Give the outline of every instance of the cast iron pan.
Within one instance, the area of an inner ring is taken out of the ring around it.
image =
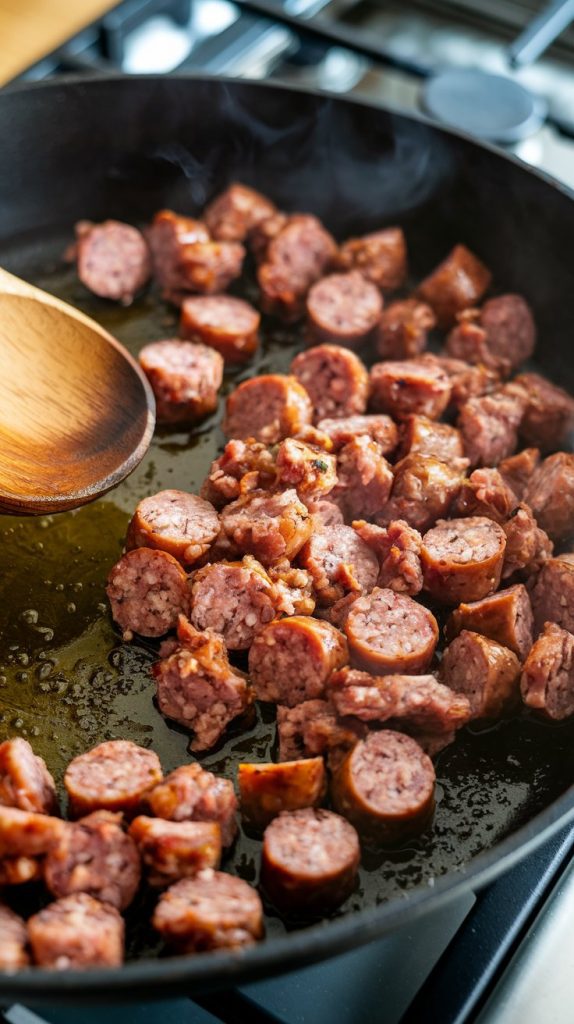
[[[465,242],[492,268],[498,289],[522,291],[532,303],[540,329],[539,366],[555,380],[574,391],[574,360],[570,350],[574,308],[574,201],[569,191],[497,152],[418,120],[355,102],[245,82],[148,77],[60,81],[2,92],[0,101],[0,264],[75,304],[109,328],[135,354],[145,341],[175,334],[175,313],[150,293],[125,311],[88,295],[61,258],[76,219],[113,217],[143,224],[162,205],[193,213],[232,178],[244,181],[269,194],[281,208],[315,212],[339,238],[394,222],[405,226],[414,279],[423,275],[457,242]],[[359,887],[340,912],[328,921],[286,926],[269,911],[266,942],[241,954],[157,959],[158,944],[147,926],[151,907],[142,900],[128,914],[128,964],[121,970],[62,974],[31,971],[0,979],[0,1002],[135,998],[235,984],[344,951],[408,922],[467,888],[483,885],[574,814],[574,724],[550,726],[525,713],[493,727],[469,729],[438,758],[438,806],[433,828],[403,849],[366,854]],[[67,760],[102,740],[122,736],[157,750],[166,771],[187,760],[187,735],[163,721],[154,705],[149,669],[157,648],[152,642],[123,645],[110,620],[103,589],[107,571],[119,555],[129,515],[140,497],[166,487],[196,489],[223,440],[217,415],[192,433],[157,433],[148,456],[127,481],[102,500],[75,513],[32,520],[0,519],[0,737],[26,735],[60,780]],[[259,708],[257,720],[202,760],[206,766],[233,776],[240,759],[265,760],[274,744],[273,714]],[[286,369],[299,340],[298,331],[266,323],[264,352],[247,373]],[[243,835],[225,868],[257,882],[258,844]],[[254,297],[254,284],[243,283],[238,293]],[[33,892],[26,900],[31,911],[40,897]]]

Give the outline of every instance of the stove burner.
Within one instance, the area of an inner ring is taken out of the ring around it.
[[[435,119],[447,125],[464,130],[474,136],[492,142],[504,144],[515,143],[535,133],[541,126],[546,118],[547,106],[544,99],[535,95],[511,79],[473,69],[452,69],[434,75],[423,88],[422,97],[423,109]]]

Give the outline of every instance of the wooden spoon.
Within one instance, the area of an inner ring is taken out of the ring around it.
[[[62,511],[85,504],[112,488],[135,468],[149,447],[155,419],[153,394],[146,378],[136,362],[111,335],[91,319],[69,305],[0,269],[0,511],[16,514],[37,514]]]

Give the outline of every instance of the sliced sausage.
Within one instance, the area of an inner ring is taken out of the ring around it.
[[[121,910],[126,909],[132,902],[139,886],[141,874],[140,858],[134,841],[121,827],[122,816],[108,811],[97,811],[73,824],[67,823],[58,842],[47,854],[44,865],[44,875],[46,886],[56,899],[78,892],[84,892]]]
[[[59,814],[59,809],[54,780],[42,758],[36,755],[28,742],[19,736],[0,743],[0,805],[16,807],[22,810],[48,814]]]
[[[570,632],[574,633],[574,555],[568,554],[548,559],[540,569],[530,593],[534,622],[534,634],[538,635],[543,629],[546,622],[553,622]]]
[[[277,707],[277,729],[279,745],[278,759],[281,763],[308,757],[312,758],[325,755],[332,770],[337,766],[355,744],[366,732],[366,726],[356,719],[339,719],[330,703],[325,700],[317,699],[306,701],[291,708],[281,705]]]
[[[295,435],[307,424],[312,423],[313,409],[309,396],[304,388],[295,377],[278,374],[251,377],[243,382],[232,392],[227,400],[223,430],[228,437],[244,439],[251,438],[270,444],[275,444],[284,438]]]
[[[131,639],[134,633],[149,637],[159,637],[176,626],[179,614],[186,614],[189,608],[189,595],[187,577],[180,563],[168,552],[146,548],[137,548],[125,554],[113,567],[108,577],[106,592],[110,603],[112,616],[122,630],[124,639]]]
[[[398,842],[418,834],[425,829],[431,820],[435,804],[435,772],[432,762],[412,737],[386,729],[371,733],[363,740],[359,741],[343,762],[333,780],[332,797],[335,808],[352,822],[365,839],[381,843]]]
[[[197,495],[177,490],[165,490],[144,499],[139,503],[128,527],[126,542],[127,550],[142,547],[164,550],[188,567],[202,559],[219,532],[219,516],[210,503]]]
[[[425,672],[432,660],[438,639],[438,624],[430,611],[409,597],[386,588],[375,588],[370,594],[358,598],[351,607],[345,622],[344,629],[348,641],[351,663],[357,667],[380,674],[416,674]]]
[[[163,298],[179,306],[189,292],[211,295],[225,291],[231,283],[241,275],[246,249],[238,242],[210,241],[197,241],[180,247],[177,263],[177,276],[181,282],[180,288],[172,288],[163,292]]]
[[[502,575],[502,579],[507,579],[517,573],[526,578],[538,572],[544,562],[552,556],[553,544],[545,532],[539,528],[529,506],[525,504],[520,504],[514,508],[507,521],[502,524],[506,537],[506,549]]]
[[[277,483],[281,486],[294,487],[302,501],[315,500],[331,493],[337,483],[337,458],[317,446],[294,438],[286,438],[278,447],[276,458]]]
[[[313,526],[313,520],[306,507],[299,499],[294,488],[281,492],[271,493],[255,490],[225,507],[221,514],[221,531],[239,554],[251,554],[265,566],[282,558],[294,558],[310,536]]]
[[[518,584],[502,590],[483,599],[459,605],[448,618],[445,631],[447,639],[451,641],[463,630],[478,633],[513,651],[523,662],[533,642],[533,615],[529,595],[524,585]]]
[[[331,343],[356,348],[368,340],[380,319],[383,307],[383,301],[379,289],[355,270],[346,274],[332,274],[322,278],[311,287],[306,300],[307,319],[306,328],[306,337],[309,344]]]
[[[220,826],[222,843],[226,847],[231,845],[237,832],[236,810],[238,805],[232,781],[219,777],[203,768],[199,763],[193,762],[175,769],[148,793],[146,798],[153,815],[166,820],[178,822],[188,821],[201,822],[215,822]]]
[[[130,304],[136,295],[149,281],[152,267],[148,246],[141,232],[131,225],[113,220],[108,220],[100,224],[94,224],[78,235],[76,250],[78,275],[85,287],[98,296],[120,302],[125,305]]]
[[[574,426],[574,398],[563,389],[537,373],[524,373],[515,378],[515,384],[523,388],[526,394],[527,404],[520,426],[521,437],[528,444],[535,445],[546,453],[569,443]]]
[[[159,759],[155,753],[127,740],[111,740],[102,743],[73,759],[68,765],[63,779],[69,798],[70,813],[75,817],[82,817],[98,810],[119,811],[132,815],[139,810],[147,790],[162,780],[162,771]]]
[[[546,458],[533,473],[525,491],[524,500],[530,506],[540,528],[556,543],[566,540],[574,534],[574,453],[559,452]]]
[[[530,307],[522,296],[514,294],[505,294],[489,300],[479,309],[464,310],[459,316],[459,323],[448,336],[446,347],[451,356],[464,359],[471,363],[479,363],[495,370],[505,377],[532,356],[536,342],[536,328]]]
[[[406,456],[394,466],[394,478],[390,498],[384,505],[380,507],[376,516],[378,522],[385,525],[394,520],[403,520],[421,533],[426,531],[440,519],[449,513],[450,506],[459,494],[463,485],[463,471],[456,465],[450,465],[436,458],[413,453]]]
[[[257,764],[245,763],[239,764],[238,777],[242,818],[251,827],[258,830],[264,830],[271,820],[283,811],[291,811],[320,805],[324,797],[326,789],[326,775],[323,757],[317,757],[278,763]]]
[[[102,903],[85,893],[75,893],[48,905],[28,920],[29,941],[34,963],[40,966],[58,970],[82,969],[94,967],[121,966],[124,958],[124,922],[118,911],[112,905]]]
[[[500,377],[497,372],[482,365],[473,365],[463,360],[456,359],[442,354],[438,355],[429,352],[425,352],[417,358],[417,362],[433,366],[442,370],[447,374],[451,384],[451,404],[456,410],[471,398],[478,397],[491,392],[500,385]]]
[[[332,528],[344,525],[344,519],[341,509],[333,501],[326,499],[312,500],[307,502],[307,506],[313,517],[314,527],[314,531],[328,531]]]
[[[463,519],[442,520],[424,535],[421,556],[425,589],[437,601],[447,604],[457,604],[461,602],[477,601],[495,592],[500,582],[506,545],[504,530],[496,523],[483,517],[471,517]]]
[[[177,821],[179,822],[147,817],[142,815],[134,819],[129,828],[130,839],[137,845],[146,873],[147,882],[153,886],[164,887],[180,879],[195,876],[199,871],[210,868],[219,868],[222,842],[220,825],[215,822]]]
[[[319,344],[314,347],[298,354],[291,363],[291,372],[305,388],[311,399],[314,409],[314,419],[316,423],[327,417],[346,417],[364,413],[366,409],[369,392],[369,376],[366,367],[356,354],[349,349],[336,344]]]
[[[498,469],[506,484],[513,492],[519,501],[523,499],[527,485],[534,471],[540,462],[540,450],[536,448],[527,448],[503,460],[499,464]]]
[[[256,636],[249,652],[249,673],[251,682],[258,700],[275,702],[290,706],[321,696],[330,673],[348,661],[347,645],[344,636],[329,623],[306,616],[293,616],[270,624]]]
[[[289,217],[269,243],[263,261],[258,268],[257,277],[261,292],[261,304],[265,312],[277,314],[288,319],[297,319],[303,315],[305,297],[311,285],[320,278],[335,256],[336,243],[317,218],[308,214],[296,214]]]
[[[351,527],[343,525],[334,525],[330,528],[314,533],[299,553],[299,562],[311,575],[318,603],[327,607],[333,604],[350,591],[355,592],[370,591],[377,581],[378,567],[377,557]]]
[[[160,898],[153,915],[152,922],[153,926],[176,952],[186,954],[219,949],[236,949],[253,944],[264,937],[263,910],[258,893],[248,883],[237,877],[210,869],[204,869],[193,878],[183,879],[170,886]]]
[[[485,265],[465,246],[459,244],[454,247],[448,255],[418,287],[417,294],[434,309],[439,327],[451,327],[458,313],[477,304],[490,285],[492,275]]]
[[[175,423],[189,424],[197,421],[217,409],[218,393],[223,377],[223,358],[215,349],[190,342],[169,339],[147,344],[139,353],[138,360],[151,385],[156,401],[156,412],[158,423],[170,424]]]
[[[420,555],[422,540],[420,533],[403,520],[390,521],[387,527],[382,527],[363,521],[353,521],[353,528],[362,540],[372,548],[379,561],[379,573],[376,583],[378,587],[389,589],[412,596],[420,592],[423,585],[423,579]]]
[[[261,884],[272,903],[285,915],[310,917],[323,915],[336,909],[352,894],[357,877],[360,859],[359,839],[354,827],[342,817],[330,811],[310,807],[300,810],[284,811],[267,826],[264,833],[261,866]]]
[[[457,428],[445,423],[439,423],[424,416],[411,414],[405,418],[401,425],[399,454],[401,458],[409,454],[416,454],[433,457],[451,465],[457,465],[462,459],[464,455],[464,448],[461,434]]]
[[[403,285],[407,275],[407,251],[405,238],[402,229],[398,227],[390,227],[356,238],[352,238],[341,244],[334,261],[336,266],[343,270],[356,270],[386,293],[395,291]]]
[[[238,439],[229,440],[224,448],[222,455],[215,459],[201,488],[201,496],[212,503],[218,509],[240,497],[245,489],[270,489],[275,481],[276,471],[274,456],[265,444],[251,438],[246,441]],[[249,481],[249,487],[244,488],[243,481],[247,477]]]
[[[507,384],[497,392],[470,399],[462,406],[457,422],[463,438],[465,453],[473,466],[494,466],[515,452],[518,441],[518,432],[525,408],[525,400],[523,390]]]
[[[244,676],[230,665],[223,638],[208,630],[199,633],[185,618],[180,617],[177,630],[178,640],[175,646],[171,643],[169,649],[161,659],[152,666],[160,711],[168,718],[178,722],[195,733],[189,747],[193,750],[207,750],[216,744],[231,721],[245,711],[252,700]]]
[[[439,366],[414,360],[388,361],[373,365],[370,372],[371,394],[371,405],[374,411],[386,413],[397,419],[403,419],[412,414],[424,415],[431,419],[438,419],[448,406],[451,394],[451,384],[448,376]]]
[[[377,442],[364,435],[347,443],[338,454],[337,463],[338,483],[331,496],[340,506],[347,521],[359,518],[371,518],[377,516],[385,506],[390,495],[393,484],[393,473]]]
[[[374,414],[372,415],[356,415],[332,419],[328,418],[319,421],[318,429],[326,433],[333,445],[334,450],[338,450],[348,443],[361,436],[367,436],[376,442],[380,447],[383,455],[388,456],[392,454],[397,446],[399,437],[397,427],[391,418],[384,414]]]
[[[502,525],[517,507],[516,497],[506,483],[498,470],[494,468],[481,468],[473,471],[468,479],[463,481],[462,486],[451,507],[451,515],[456,517],[473,516],[480,516],[492,519]]]
[[[265,262],[270,243],[288,223],[290,218],[287,214],[278,211],[263,219],[250,230],[247,238],[247,242],[256,264]]]
[[[211,235],[215,240],[241,242],[245,240],[250,230],[266,218],[276,213],[276,207],[270,200],[259,192],[240,183],[234,182],[212,200],[204,211],[204,220]]]
[[[316,604],[311,575],[307,570],[291,565],[287,559],[282,559],[269,567],[269,575],[274,585],[277,610],[285,615],[312,615],[315,609]]]
[[[5,857],[0,860],[0,887],[19,885],[41,880],[43,876],[43,864],[40,858],[18,856],[16,857]]]
[[[556,624],[547,622],[544,631],[535,642],[525,662],[520,683],[520,687],[523,700],[526,705],[542,712],[547,717],[553,720],[562,720],[574,714],[574,635]]]
[[[520,663],[515,653],[483,635],[463,629],[444,651],[440,666],[439,679],[455,692],[464,694],[469,700],[473,718],[496,718],[514,709],[519,698]]]
[[[28,935],[25,921],[8,907],[0,904],[0,971],[12,973],[29,965],[29,958],[27,950]]]
[[[188,283],[182,261],[182,254],[185,246],[197,243],[207,243],[210,239],[209,233],[204,223],[192,218],[176,214],[174,211],[163,209],[156,213],[147,234],[153,265],[153,274],[164,294],[186,290]]]
[[[436,325],[436,318],[430,306],[413,298],[394,301],[384,308],[375,333],[376,352],[381,359],[402,360],[417,356],[426,348],[429,331]]]
[[[60,819],[45,814],[25,811],[12,807],[0,806],[0,858],[32,858],[45,855],[58,841],[67,824]]]
[[[180,333],[182,337],[192,342],[205,344],[217,350],[223,357],[226,363],[243,362],[255,353],[259,344],[260,315],[256,309],[244,300],[226,295],[215,296],[192,296],[184,299],[181,306]]]
[[[258,632],[277,616],[275,588],[261,564],[248,557],[241,562],[209,564],[195,573],[192,580],[191,597],[192,602],[190,620],[197,630],[211,630],[221,635],[228,650],[245,650],[249,648]]]

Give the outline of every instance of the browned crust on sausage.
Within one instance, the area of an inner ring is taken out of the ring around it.
[[[219,949],[237,949],[250,945],[263,938],[264,930],[262,905],[258,893],[246,882],[239,878],[222,872],[205,869],[192,878],[183,879],[170,886],[160,898],[152,918],[153,927],[161,934],[165,941],[179,953],[193,953]]]
[[[535,642],[525,662],[520,686],[523,699],[526,705],[539,711],[552,720],[562,720],[574,714],[574,636],[554,623],[546,623],[544,631]]]
[[[228,437],[243,439],[253,438],[268,444],[274,444],[299,432],[307,424],[312,423],[313,409],[311,401],[305,389],[295,377],[278,374],[271,374],[250,378],[242,383],[232,392],[227,400],[223,430]]]
[[[465,246],[460,244],[455,246],[447,256],[421,283],[417,289],[417,295],[431,306],[435,313],[440,327],[448,327],[452,325],[458,312],[476,305],[490,285],[491,274],[487,267]]]
[[[155,753],[127,740],[113,740],[104,742],[70,761],[65,773],[64,780],[70,803],[70,811],[76,818],[97,810],[122,811],[127,814],[137,813],[148,790],[162,779],[161,763]]]
[[[0,904],[0,971],[13,972],[29,965],[29,956],[27,952],[27,928],[24,920],[8,907]]]
[[[436,325],[436,319],[432,309],[428,304],[420,302],[415,298],[394,301],[384,308],[375,333],[376,350],[379,357],[383,359],[401,360],[417,356],[426,348],[429,331]]]
[[[504,530],[496,523],[483,517],[470,517],[465,519],[442,520],[424,535],[421,551],[421,560],[425,588],[437,602],[448,604],[481,600],[496,590],[500,582],[506,545]]]
[[[379,674],[413,674],[424,673],[430,664],[438,641],[439,632],[436,620],[429,610],[406,595],[397,593],[387,588],[375,588],[370,594],[360,597],[352,604],[344,625],[352,665]]]
[[[298,561],[311,575],[318,603],[324,607],[330,606],[350,592],[360,593],[370,591],[377,581],[378,569],[377,556],[352,528],[343,524],[331,524],[329,528],[314,532],[299,553]]]
[[[457,692],[465,695],[469,700],[474,718],[496,718],[515,709],[519,698],[520,663],[515,653],[483,635],[463,629],[445,650],[441,661],[439,677],[442,682]]]
[[[336,344],[320,344],[297,355],[291,363],[291,371],[305,388],[313,404],[315,422],[330,417],[350,416],[365,413],[369,392],[369,375],[366,367],[356,354],[348,349]]]
[[[385,414],[371,414],[367,415],[356,415],[338,418],[327,418],[319,421],[317,428],[327,434],[331,441],[335,452],[348,443],[361,436],[366,435],[379,444],[383,455],[388,456],[393,453],[397,445],[399,436],[397,427],[391,418]]]
[[[57,899],[78,892],[84,892],[121,910],[126,909],[132,902],[139,886],[141,874],[139,854],[133,841],[121,826],[122,816],[106,811],[96,811],[74,824],[67,823],[57,844],[49,851],[44,864],[44,876],[47,888]]]
[[[534,622],[534,632],[537,636],[543,629],[546,622],[553,622],[574,634],[574,559],[570,555],[551,558],[545,562],[535,580],[530,593]]]
[[[445,632],[448,641],[452,641],[463,629],[478,633],[513,651],[523,662],[533,642],[533,616],[528,592],[523,584],[517,584],[477,601],[462,604],[452,612],[447,621]]]
[[[173,489],[159,492],[140,501],[128,527],[126,545],[128,550],[138,547],[154,548],[166,551],[188,568],[202,559],[219,532],[219,517],[211,504],[197,495]]]
[[[278,763],[243,763],[239,765],[238,772],[241,812],[244,822],[256,830],[263,830],[273,818],[283,811],[291,811],[309,807],[317,807],[322,803],[326,789],[326,775],[323,757],[316,757]]]
[[[431,456],[422,455],[416,452],[407,455],[394,466],[394,478],[389,500],[379,509],[376,518],[379,523],[385,525],[394,520],[403,520],[422,534],[441,518],[449,514],[450,506],[457,498],[462,488],[464,471],[457,463],[451,465]]]
[[[256,634],[277,616],[278,604],[274,585],[264,569],[254,558],[247,556],[240,562],[223,562],[211,563],[195,572],[192,579],[190,620],[197,630],[209,629],[221,635],[228,650],[245,650],[250,647]]]
[[[311,287],[306,300],[307,320],[305,333],[309,344],[333,343],[355,348],[368,340],[379,321],[383,307],[383,302],[379,289],[355,270],[345,274],[331,274],[322,278]]]
[[[17,807],[22,810],[48,814],[59,814],[59,809],[54,780],[42,758],[36,755],[28,741],[21,737],[15,737],[0,743],[0,805]]]
[[[251,554],[265,566],[284,558],[291,559],[296,556],[310,536],[313,528],[313,520],[307,508],[299,499],[294,488],[280,492],[270,493],[258,490],[246,494],[241,498],[225,507],[221,514],[221,527],[223,535],[231,546],[231,550],[241,554]]]
[[[559,452],[546,458],[534,471],[527,485],[524,496],[525,502],[530,506],[540,528],[544,530],[554,542],[564,541],[574,535],[574,453]]]
[[[156,887],[167,886],[181,878],[192,877],[205,868],[219,868],[222,843],[220,826],[217,822],[177,821],[163,820],[142,815],[134,819],[130,826],[129,833],[131,839],[136,845],[142,859],[148,883]]]
[[[439,419],[449,404],[452,389],[449,377],[440,367],[432,363],[414,359],[401,361],[387,361],[374,364],[370,369],[371,407],[373,411],[386,413],[399,420],[403,419],[412,414],[424,415],[431,419]]]
[[[87,967],[108,966],[119,967],[124,960],[124,923],[118,911],[109,904],[105,904],[84,893],[76,893],[50,904],[29,919],[28,924],[29,941],[34,962],[38,965],[58,970],[80,969]]]
[[[196,343],[201,343],[216,349],[223,357],[226,363],[240,363],[250,358],[258,348],[259,338],[260,314],[256,309],[244,300],[227,295],[193,296],[184,299],[181,306],[180,333],[182,337]]]
[[[237,182],[233,182],[221,193],[214,197],[205,209],[203,215],[211,236],[217,240],[243,242],[251,230],[264,220],[277,212],[274,204],[265,196],[256,190]]]
[[[306,616],[293,616],[270,624],[256,636],[249,652],[249,671],[251,683],[258,699],[292,706],[303,701],[320,697],[330,674],[348,661],[348,652],[345,637],[329,623]]]
[[[385,293],[395,291],[403,285],[407,275],[407,251],[404,233],[400,227],[389,227],[360,237],[348,239],[340,247],[334,261],[337,268],[345,270],[357,270],[368,280],[375,284]]]
[[[199,763],[193,762],[175,769],[147,794],[147,802],[153,815],[170,821],[195,821],[216,822],[220,827],[223,846],[230,846],[237,832],[236,812],[238,804],[232,781],[217,776],[203,768]]]

